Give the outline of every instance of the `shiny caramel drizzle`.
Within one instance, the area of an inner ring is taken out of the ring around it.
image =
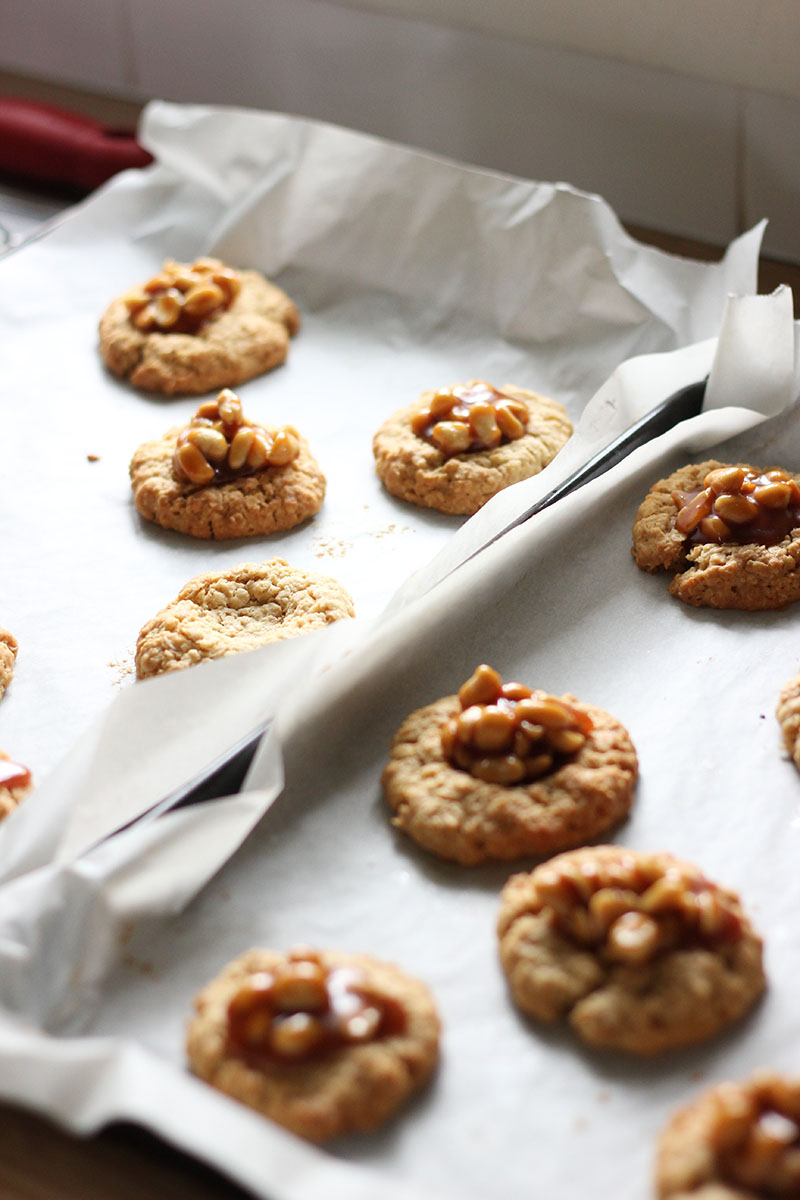
[[[520,438],[527,430],[529,411],[524,401],[506,394],[484,381],[472,381],[466,384],[458,384],[447,390],[425,394],[411,418],[411,427],[415,434],[434,445],[447,456],[495,448],[502,443]]]
[[[230,1050],[250,1061],[264,1060],[281,1063],[298,1063],[321,1057],[339,1049],[361,1045],[404,1032],[408,1019],[400,1002],[370,986],[364,971],[350,966],[325,967],[318,951],[295,949],[281,966],[253,974],[241,985],[229,1002],[227,1013],[227,1042]]]
[[[5,754],[0,754],[0,788],[9,790],[29,786],[32,780],[31,773],[28,768],[10,759]]]
[[[483,663],[459,691],[460,713],[446,722],[441,731],[442,751],[451,764],[486,782],[509,786],[547,776],[574,756],[584,745],[593,723],[586,713],[558,698],[515,682],[504,684],[499,674]]]
[[[142,332],[181,333],[195,334],[208,322],[231,305],[241,289],[241,281],[237,272],[213,258],[199,258],[189,265],[166,259],[160,272],[143,285],[128,292],[123,298],[132,324]]]
[[[216,400],[203,402],[189,423],[178,435],[172,461],[173,474],[178,481],[202,486],[225,483],[270,467],[286,466],[298,457],[300,449],[299,434],[291,425],[273,431],[246,422],[239,397],[229,389],[223,389]]]
[[[785,471],[778,468],[761,473],[741,467],[732,466],[714,469],[707,474],[700,489],[673,491],[672,498],[678,510],[675,523],[676,529],[692,544],[733,542],[739,544],[754,543],[770,546],[782,541],[792,530],[800,525],[800,485]]]

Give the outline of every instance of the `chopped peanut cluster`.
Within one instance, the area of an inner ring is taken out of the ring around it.
[[[721,1177],[734,1186],[759,1196],[794,1197],[800,1195],[800,1086],[771,1073],[762,1072],[747,1085],[723,1084],[712,1092],[712,1115],[709,1136]]]
[[[702,489],[690,491],[676,490],[672,494],[677,509],[676,530],[694,543],[722,543],[726,542],[776,544],[800,523],[800,485],[785,471],[778,468],[763,473],[737,466],[715,468],[705,476]]]
[[[300,447],[298,431],[289,425],[273,432],[245,422],[239,397],[229,389],[223,389],[216,400],[203,402],[189,424],[179,433],[173,459],[173,472],[177,480],[199,485],[221,484],[272,466],[285,466],[298,457]]]
[[[458,692],[462,711],[443,726],[441,736],[444,755],[454,765],[487,782],[510,785],[540,778],[552,771],[580,750],[593,726],[588,716],[564,701],[543,692],[536,692],[520,683],[503,683],[499,673],[482,663]]]
[[[620,848],[618,855],[603,859],[572,859],[565,854],[537,868],[533,875],[534,895],[533,912],[548,911],[557,927],[578,943],[596,948],[602,957],[614,963],[641,964],[666,951],[697,944],[712,946],[741,937],[743,916],[738,897],[707,880],[697,868],[664,854],[639,854]]]
[[[524,401],[504,394],[485,381],[471,381],[440,392],[424,392],[410,421],[414,433],[432,443],[447,456],[494,448],[502,443],[520,438],[527,430],[529,411]]]
[[[228,308],[240,291],[241,281],[238,273],[215,258],[199,258],[189,265],[171,260],[165,261],[161,271],[141,287],[133,289],[123,297],[133,324],[143,332],[194,333],[214,316]]]
[[[371,989],[362,971],[350,966],[324,967],[321,953],[311,949],[299,948],[291,951],[278,969],[252,974],[233,996],[228,1007],[228,1041],[231,1049],[247,1058],[289,1062],[304,1061],[343,1047],[359,1045],[402,1032],[406,1019],[403,1008],[396,1000]]]

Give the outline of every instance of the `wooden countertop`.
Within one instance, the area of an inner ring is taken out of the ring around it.
[[[127,1126],[115,1126],[87,1140],[73,1137],[31,1113],[0,1105],[0,1197],[4,1200],[118,1200],[177,1200],[188,1195],[194,1200],[241,1200],[250,1195],[218,1174],[140,1130]],[[704,261],[715,261],[721,253],[717,248],[671,235],[629,226],[629,231],[639,239],[676,254]],[[800,319],[800,265],[762,259],[759,274],[759,292],[768,293],[782,283],[793,287],[795,317]]]

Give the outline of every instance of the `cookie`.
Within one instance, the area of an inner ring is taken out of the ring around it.
[[[567,696],[556,698],[518,684],[503,684],[498,674],[483,663],[457,695],[445,697],[410,714],[396,733],[382,778],[384,797],[393,814],[392,823],[419,845],[442,858],[468,866],[486,861],[545,855],[588,841],[620,821],[630,810],[638,768],[636,752],[624,727],[605,711]]]
[[[31,791],[33,785],[30,769],[10,759],[6,752],[0,751],[0,820],[12,813]]]
[[[235,271],[216,259],[206,258],[187,265],[167,259],[161,271],[145,284],[113,300],[101,318],[99,326],[101,356],[110,370],[139,389],[170,394],[197,394],[238,385],[283,363],[288,353],[289,337],[299,329],[300,317],[294,301],[256,270]]]
[[[325,493],[325,478],[305,439],[293,426],[275,427],[245,422],[238,396],[225,388],[216,399],[202,403],[189,425],[170,428],[161,438],[140,445],[132,457],[129,471],[135,507],[146,520],[188,536],[206,539],[226,539],[275,533],[293,528],[319,512]]]
[[[18,643],[12,634],[0,626],[0,698],[11,681],[18,649]]]
[[[396,411],[379,429],[372,440],[377,473],[388,492],[412,503],[451,514],[473,514],[500,490],[540,472],[555,456],[572,434],[572,425],[561,403],[508,383],[499,390],[484,381],[473,380],[439,392],[424,392],[416,404]]]
[[[609,845],[573,850],[549,860],[530,873],[514,875],[503,888],[498,924],[501,962],[515,1003],[525,1013],[548,1024],[565,1018],[579,1038],[590,1045],[647,1056],[707,1040],[745,1015],[765,989],[761,942],[744,914],[738,896],[707,880],[695,866],[663,853],[649,854]]]
[[[653,485],[638,510],[633,529],[633,557],[643,571],[676,571],[668,591],[687,604],[723,609],[762,610],[783,608],[800,598],[800,477],[778,468],[763,469],[746,464],[726,464],[713,460],[685,466]]]
[[[365,955],[302,948],[285,954],[272,950],[253,949],[238,957],[198,994],[187,1038],[188,1061],[194,1073],[215,1087],[310,1141],[322,1142],[346,1133],[370,1131],[386,1121],[431,1075],[438,1060],[439,1022],[435,1005],[426,987],[394,966]]]
[[[796,765],[800,770],[800,674],[797,674],[786,683],[781,690],[776,711],[776,716],[781,727],[785,748],[792,757]]]
[[[261,563],[247,563],[218,572],[204,573],[192,579],[182,588],[177,597],[143,626],[138,636],[135,657],[137,677],[142,678],[192,666],[202,661],[256,648],[271,642],[300,635],[354,614],[352,599],[336,580],[294,569],[284,559],[275,558]]]
[[[761,1200],[771,1197],[800,1197],[800,1080],[789,1079],[769,1071],[760,1071],[743,1083],[724,1082],[708,1090],[675,1114],[659,1139],[655,1170],[657,1197],[661,1200]]]

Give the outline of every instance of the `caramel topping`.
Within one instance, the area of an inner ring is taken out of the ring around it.
[[[710,1137],[721,1177],[736,1188],[763,1197],[797,1197],[800,1193],[800,1092],[798,1087],[779,1077],[765,1073],[756,1077],[750,1087],[726,1083],[715,1089]]]
[[[189,265],[170,260],[165,261],[161,271],[142,286],[129,292],[124,298],[131,322],[142,332],[185,333],[194,334],[213,318],[230,307],[242,287],[238,273],[215,258],[201,258]]]
[[[664,854],[639,854],[621,849],[617,855],[593,859],[561,855],[535,870],[532,912],[546,912],[564,935],[584,946],[590,946],[609,963],[640,965],[675,947],[714,946],[739,940],[743,933],[743,917],[738,897],[707,880],[696,868]]]
[[[763,473],[732,465],[712,470],[705,477],[702,488],[688,491],[676,490],[671,494],[677,509],[676,528],[691,544],[732,542],[741,544],[754,543],[770,546],[782,541],[792,530],[800,525],[800,486],[785,470],[775,469]]]
[[[248,1060],[266,1060],[285,1063],[306,1061],[339,1049],[401,1034],[406,1028],[406,1013],[399,1001],[372,988],[363,970],[346,966],[326,968],[319,953],[311,950],[296,950],[278,968],[252,975],[241,985],[229,1002],[227,1039],[230,1049]]]
[[[297,458],[300,448],[299,435],[294,427],[288,425],[273,431],[245,422],[239,397],[229,389],[223,389],[216,401],[203,402],[189,424],[179,433],[172,462],[174,476],[180,482],[187,482],[201,486],[225,483],[270,467],[286,466]]]
[[[30,770],[26,767],[13,761],[4,754],[0,753],[0,788],[8,790],[30,786],[32,779]]]
[[[483,663],[458,692],[462,713],[446,722],[441,731],[442,750],[451,764],[484,781],[504,785],[513,785],[541,778],[555,770],[580,750],[594,725],[585,713],[564,701],[516,682],[503,684],[499,674]]]
[[[520,438],[527,430],[529,411],[524,401],[501,392],[485,381],[472,381],[466,384],[458,384],[445,391],[424,393],[419,406],[412,415],[411,426],[415,434],[437,447],[446,456],[495,448],[502,443]]]

